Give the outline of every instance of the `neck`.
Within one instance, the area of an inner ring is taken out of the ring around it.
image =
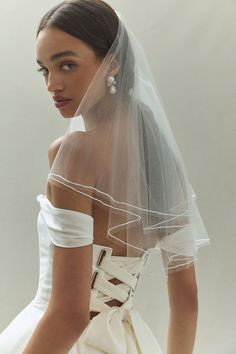
[[[110,96],[105,95],[104,98],[94,105],[89,111],[84,114],[83,113],[83,118],[86,131],[88,131],[96,129],[102,129],[110,125],[112,122],[114,118],[115,108],[117,104],[116,103],[116,97],[112,96],[109,94]]]

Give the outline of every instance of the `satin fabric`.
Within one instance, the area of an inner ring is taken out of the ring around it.
[[[161,349],[156,339],[148,326],[141,316],[137,309],[133,308],[133,295],[120,307],[116,306],[101,310],[99,314],[91,319],[89,324],[71,349],[68,354],[163,354]],[[44,196],[40,195],[37,199],[41,207],[38,218],[39,254],[40,252],[40,271],[38,288],[34,298],[11,322],[0,335],[0,354],[21,354],[31,337],[39,322],[46,310],[51,292],[52,243],[49,234],[49,226],[57,219],[60,226],[60,216],[65,219],[67,213],[58,213],[58,209],[53,207]],[[77,218],[82,216],[74,212],[69,217]],[[94,250],[100,249],[100,245],[93,244]],[[88,222],[91,228],[91,219]]]
[[[137,310],[132,305],[133,301],[131,296],[128,301],[120,307],[115,306],[107,310],[101,312],[91,320],[89,325],[83,333],[78,342],[78,353],[83,354],[103,354],[107,353],[116,354],[163,354],[161,349],[152,332]]]

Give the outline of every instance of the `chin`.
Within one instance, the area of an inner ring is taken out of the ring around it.
[[[65,113],[61,113],[61,116],[64,118],[73,118],[73,115]]]
[[[76,112],[77,111],[71,110],[66,110],[68,111],[64,110],[61,110],[60,113],[63,118],[73,118]]]

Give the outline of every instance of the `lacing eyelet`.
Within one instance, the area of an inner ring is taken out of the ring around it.
[[[97,271],[96,270],[93,274],[91,282],[91,287],[93,290],[93,286],[97,276],[99,272]]]
[[[99,267],[99,265],[100,265],[103,258],[106,254],[106,249],[102,249],[100,252],[100,253],[97,260],[96,266]],[[92,289],[95,282],[97,276],[99,272],[99,270],[98,270],[94,272],[92,276],[91,285],[91,287]]]
[[[103,258],[106,254],[106,249],[102,249],[100,252],[96,265],[97,265],[97,267],[100,265]]]

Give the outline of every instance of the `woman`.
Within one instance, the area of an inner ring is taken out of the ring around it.
[[[161,349],[149,328],[133,305],[133,299],[139,278],[153,249],[161,251],[168,286],[170,305],[170,318],[167,345],[167,354],[191,354],[193,349],[197,319],[197,289],[194,267],[198,247],[210,243],[195,202],[196,197],[188,180],[182,159],[166,118],[142,48],[120,15],[102,0],[73,0],[63,2],[51,9],[42,19],[37,32],[36,53],[39,70],[44,75],[46,86],[62,116],[70,121],[67,134],[52,143],[49,149],[50,170],[47,181],[46,195],[39,195],[37,199],[41,208],[38,219],[38,230],[40,246],[40,277],[38,290],[32,302],[24,308],[0,335],[0,354],[76,353],[95,354],[107,353],[112,354],[162,354]]]

